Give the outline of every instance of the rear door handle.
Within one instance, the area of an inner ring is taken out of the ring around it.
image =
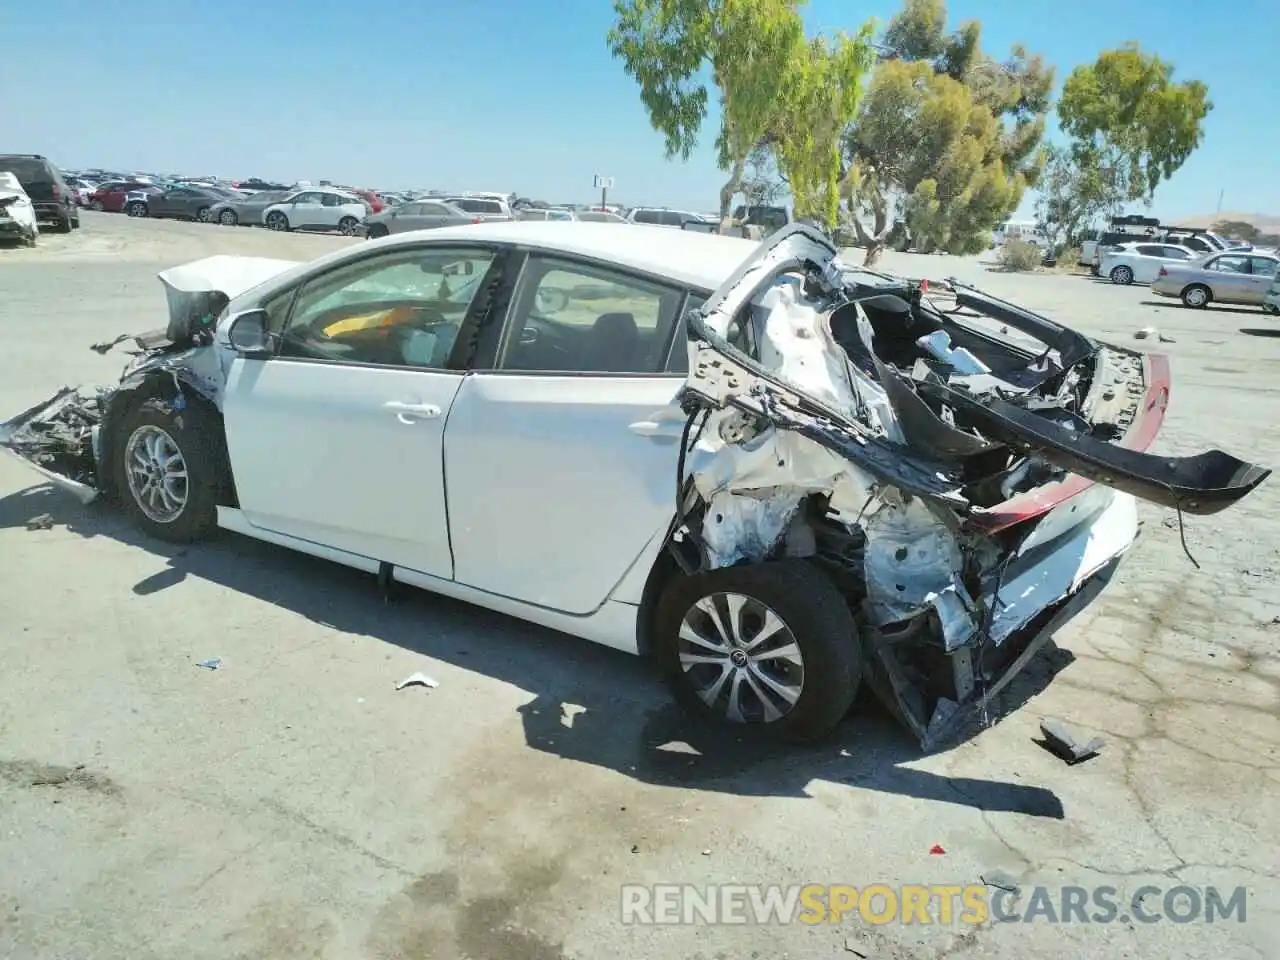
[[[398,419],[403,423],[411,423],[416,420],[435,419],[441,417],[442,411],[439,406],[432,404],[419,404],[396,401],[390,401],[383,404],[383,409],[396,414]]]

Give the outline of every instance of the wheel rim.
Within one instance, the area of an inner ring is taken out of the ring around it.
[[[1205,301],[1205,292],[1199,288],[1192,288],[1185,293],[1185,298],[1188,303],[1194,306],[1202,306]]]
[[[158,523],[171,523],[181,515],[187,503],[188,489],[187,465],[178,446],[171,436],[161,428],[153,425],[144,425],[137,428],[130,437],[125,450],[126,475],[131,493],[140,510],[151,520]]]
[[[90,205],[91,209],[98,211],[103,211],[103,206],[102,202],[98,201],[93,201]]]
[[[340,223],[340,231],[345,235],[350,236],[355,232],[356,222],[349,220],[345,220]]]
[[[223,211],[220,215],[220,221],[225,225],[234,225],[236,218],[234,213],[230,211]]]
[[[1119,267],[1116,271],[1116,278],[1119,283],[1125,284],[1129,283],[1132,278],[1131,272],[1126,267]]]
[[[145,213],[145,207],[140,203],[136,203],[131,206],[130,211],[133,216],[140,217]]]
[[[202,208],[197,211],[197,220],[201,222],[207,222],[209,219],[209,212],[208,208]]]
[[[733,723],[776,722],[789,714],[798,702],[804,687],[804,659],[793,633],[780,616],[763,602],[738,593],[718,593],[700,599],[686,612],[679,629],[678,654],[682,671],[701,701]]]
[[[270,229],[277,230],[282,230],[284,227],[284,219],[282,215],[278,214],[272,214],[268,219],[268,225]]]

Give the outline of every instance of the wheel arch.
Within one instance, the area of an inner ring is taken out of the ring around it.
[[[125,380],[108,401],[101,422],[98,446],[100,453],[97,464],[98,487],[105,498],[118,498],[120,494],[113,469],[113,453],[124,440],[123,427],[132,413],[149,400],[161,400],[172,409],[181,409],[179,402],[183,405],[198,405],[218,428],[213,445],[218,466],[218,505],[239,506],[227,448],[223,418],[217,406],[177,371],[155,369],[143,372]],[[180,393],[175,392],[175,375],[180,388]]]

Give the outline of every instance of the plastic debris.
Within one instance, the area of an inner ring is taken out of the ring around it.
[[[421,672],[416,672],[396,684],[396,690],[401,690],[407,687],[414,686],[423,686],[429,688],[437,688],[439,685],[438,681]]]
[[[984,885],[1003,890],[1016,894],[1020,893],[1020,887],[1014,879],[1001,870],[993,870],[980,875],[980,879]]]
[[[1153,326],[1148,326],[1142,328],[1134,333],[1134,339],[1146,339],[1151,337],[1158,336],[1158,330]]]
[[[932,855],[945,855],[946,851],[941,845],[935,844],[930,848],[929,853]]]
[[[1041,720],[1040,729],[1044,739],[1036,742],[1062,759],[1070,766],[1097,755],[1105,744],[1103,737],[1096,737],[1082,745],[1066,726],[1058,721]]]
[[[220,668],[222,664],[221,658],[215,657],[203,661],[197,662],[195,666],[211,670],[216,670]]]

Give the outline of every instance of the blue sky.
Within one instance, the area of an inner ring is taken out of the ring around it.
[[[63,166],[103,166],[240,177],[331,179],[376,187],[508,190],[553,201],[588,201],[594,172],[614,176],[618,200],[714,209],[720,180],[713,158],[714,117],[709,118],[701,148],[688,163],[667,161],[640,105],[635,86],[609,54],[603,39],[613,17],[609,1],[419,0],[132,0],[122,5],[78,0],[0,0],[6,43],[5,86],[19,96],[4,115],[3,149],[46,153]],[[1207,120],[1205,143],[1157,194],[1153,212],[1165,218],[1213,211],[1224,188],[1223,210],[1280,214],[1280,181],[1274,166],[1280,147],[1276,92],[1275,0],[1237,0],[1208,16],[1202,0],[1064,3],[1060,0],[952,0],[950,18],[982,20],[984,49],[1001,56],[1018,40],[1059,66],[1059,78],[1103,49],[1135,38],[1177,65],[1177,75],[1205,79],[1216,107]],[[815,0],[804,9],[810,31],[854,28],[868,16],[888,20],[897,5]]]

